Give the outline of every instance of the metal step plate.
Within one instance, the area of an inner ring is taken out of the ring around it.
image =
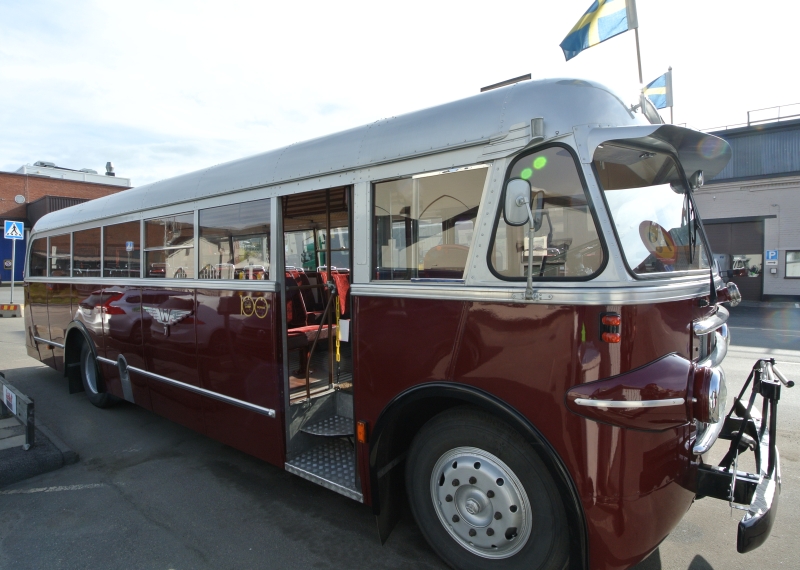
[[[356,488],[355,465],[355,450],[349,442],[339,439],[331,439],[295,458],[285,464],[285,470],[355,500],[363,502],[362,493]]]
[[[354,436],[354,430],[353,419],[336,415],[317,422],[305,425],[300,431],[312,435],[327,437],[350,437]]]

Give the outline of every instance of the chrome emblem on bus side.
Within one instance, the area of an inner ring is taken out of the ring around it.
[[[164,326],[164,334],[169,337],[169,326],[177,324],[192,313],[192,310],[176,309],[170,309],[164,308],[143,306],[143,309],[151,315],[155,321]]]

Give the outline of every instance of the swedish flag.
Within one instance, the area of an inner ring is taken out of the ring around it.
[[[660,109],[673,106],[672,95],[672,73],[670,68],[670,70],[647,85],[644,89],[644,93],[651,101],[656,108]]]
[[[635,0],[595,0],[590,7],[565,38],[560,45],[567,61],[584,50],[622,33],[638,27]]]

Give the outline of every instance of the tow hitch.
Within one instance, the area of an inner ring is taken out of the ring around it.
[[[742,554],[753,550],[765,542],[769,535],[776,515],[781,486],[779,455],[776,444],[777,410],[782,385],[788,388],[794,387],[794,382],[787,380],[775,365],[774,359],[759,359],[754,365],[746,382],[725,419],[718,439],[731,441],[728,451],[718,466],[703,464],[698,467],[697,488],[697,498],[710,497],[728,501],[731,507],[746,511],[738,526],[737,551]],[[755,454],[756,473],[742,472],[737,469],[739,455],[750,450]],[[754,406],[757,395],[762,397],[761,413]],[[745,394],[752,381],[752,389],[748,400],[744,403]]]

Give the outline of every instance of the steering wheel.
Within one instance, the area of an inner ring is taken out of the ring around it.
[[[674,264],[677,260],[678,251],[672,235],[659,224],[649,220],[641,221],[639,228],[639,232],[641,239],[648,251],[664,264]]]

